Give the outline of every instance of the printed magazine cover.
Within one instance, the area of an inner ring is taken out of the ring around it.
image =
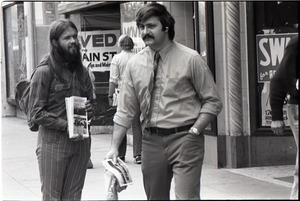
[[[126,185],[132,184],[132,179],[129,171],[127,166],[121,159],[117,158],[117,163],[113,163],[112,159],[107,159],[102,161],[103,166],[116,177],[119,185],[121,187],[128,186]]]
[[[70,97],[65,98],[67,114],[68,123],[69,137],[70,138],[75,138],[80,135],[81,135],[85,138],[89,138],[88,125],[88,119],[87,114],[85,110],[85,101],[88,99],[85,97],[72,96]]]

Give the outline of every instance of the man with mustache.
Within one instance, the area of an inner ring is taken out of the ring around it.
[[[169,200],[171,182],[174,175],[175,182],[175,193],[176,199],[200,199],[200,181],[204,152],[204,140],[203,131],[214,119],[222,109],[222,103],[211,72],[205,62],[197,52],[174,41],[175,32],[174,30],[175,20],[163,5],[156,3],[148,3],[136,13],[137,26],[147,47],[131,58],[127,65],[120,93],[117,112],[114,117],[114,125],[112,145],[105,158],[111,158],[115,161],[118,154],[118,148],[130,125],[136,111],[141,111],[144,130],[142,145],[142,168],[144,187],[148,200]]]
[[[69,20],[61,19],[52,23],[50,28],[49,35],[50,52],[44,58],[36,69],[31,79],[29,105],[29,113],[32,122],[39,124],[38,139],[36,153],[38,161],[42,188],[43,200],[80,200],[87,169],[87,164],[90,158],[91,138],[84,138],[81,136],[75,139],[70,139],[68,133],[68,125],[67,121],[65,99],[66,97],[75,96],[87,97],[88,101],[85,104],[85,109],[88,113],[90,119],[94,114],[95,101],[93,98],[93,89],[91,80],[87,70],[81,63],[80,45],[77,37],[78,31],[74,23]]]

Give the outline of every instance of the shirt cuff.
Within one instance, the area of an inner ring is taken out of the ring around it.
[[[272,121],[277,121],[278,120],[283,121],[283,110],[281,109],[272,109]]]
[[[205,104],[201,109],[200,113],[208,113],[216,116],[220,113],[222,109],[222,105],[212,104]]]
[[[57,130],[63,131],[67,131],[68,127],[68,124],[66,120],[59,118],[57,122],[56,121]]]
[[[117,85],[118,84],[118,80],[113,78],[111,78],[110,77],[109,82],[111,82]]]
[[[122,118],[118,116],[116,115],[118,114],[116,114],[113,119],[114,123],[116,123],[128,129],[130,129],[131,125],[131,122],[127,120],[123,120],[128,118]]]

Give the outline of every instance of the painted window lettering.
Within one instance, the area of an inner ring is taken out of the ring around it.
[[[120,34],[120,30],[108,30],[102,31],[96,30],[98,31],[88,31],[79,33],[79,40],[81,44],[82,57],[82,61],[85,66],[91,68],[93,72],[102,72],[109,71],[112,58],[119,52],[119,48],[117,44],[117,40]]]

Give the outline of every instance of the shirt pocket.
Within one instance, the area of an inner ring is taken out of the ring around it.
[[[181,84],[180,86],[179,79],[177,78],[168,78],[165,83],[165,87],[163,93],[164,96],[170,98],[179,98],[178,95],[179,95],[178,92],[183,90],[181,90]]]
[[[67,97],[69,96],[70,88],[70,84],[68,83],[64,84],[58,83],[60,84],[55,84],[54,87],[54,91],[56,100],[63,100],[64,102],[66,96]]]

